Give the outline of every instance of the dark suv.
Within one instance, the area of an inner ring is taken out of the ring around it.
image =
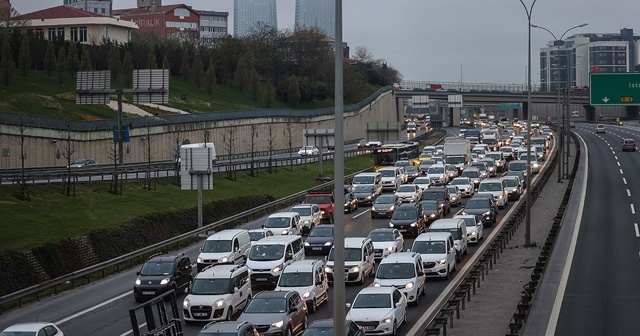
[[[134,287],[134,296],[136,301],[140,302],[154,297],[171,290],[177,291],[183,289],[185,293],[188,293],[192,285],[194,277],[193,270],[189,257],[183,253],[178,255],[169,255],[155,254],[149,257],[142,266],[139,272],[137,272],[137,276]]]
[[[434,200],[438,202],[442,209],[443,215],[446,215],[450,213],[451,206],[450,203],[450,193],[446,186],[431,186],[423,191],[422,200]]]
[[[245,321],[225,321],[223,322],[212,322],[204,326],[204,328],[196,335],[199,336],[259,336],[260,335],[253,324],[249,322]]]
[[[397,229],[404,235],[410,235],[417,236],[426,231],[426,217],[420,203],[416,204],[406,203],[399,206],[393,213],[389,223],[389,227]]]
[[[494,198],[490,196],[478,195],[471,198],[467,203],[463,210],[462,215],[474,215],[481,220],[485,227],[489,227],[493,226],[496,222],[497,212],[497,206],[493,199]]]

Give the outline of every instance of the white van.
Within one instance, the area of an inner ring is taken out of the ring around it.
[[[375,273],[375,269],[374,248],[371,239],[367,237],[349,237],[344,239],[345,270],[338,270],[334,273],[334,256],[335,244],[331,249],[326,263],[325,270],[328,276],[329,281],[333,283],[334,274],[345,277],[345,282],[351,282],[364,283],[364,279],[367,275],[373,277]]]
[[[381,175],[382,181],[382,185],[384,190],[390,190],[395,191],[403,182],[404,177],[402,175],[399,167],[384,167],[378,170]]]
[[[284,267],[297,260],[301,260],[305,259],[303,241],[301,236],[276,236],[266,237],[254,243],[250,250],[246,264],[251,270],[251,279],[252,285],[269,285],[274,286],[276,285]]]
[[[248,231],[243,229],[228,229],[213,234],[207,238],[200,249],[200,253],[197,259],[197,271],[199,272],[207,266],[215,264],[223,264],[227,263],[238,264],[244,264],[251,246],[251,241]]]
[[[195,277],[191,291],[186,297],[183,302],[184,321],[215,321],[232,320],[232,316],[246,307],[252,296],[251,285],[249,275],[249,270],[246,266],[234,265],[213,265],[207,267]]]
[[[456,260],[457,251],[454,245],[453,236],[448,232],[428,232],[419,235],[414,241],[411,251],[420,253],[423,263],[425,275],[431,277],[442,277],[451,278],[451,273],[455,271],[457,263]]]
[[[454,246],[456,249],[456,261],[459,262],[461,261],[463,255],[467,255],[468,251],[468,247],[467,228],[464,220],[462,219],[446,218],[448,219],[439,219],[435,221],[430,225],[429,232],[450,232],[454,240]]]
[[[301,218],[299,212],[278,212],[273,214],[269,215],[262,226],[262,228],[268,229],[272,231],[274,235],[302,235]]]
[[[417,305],[419,301],[419,296],[425,295],[425,284],[426,278],[423,269],[423,262],[420,254],[415,252],[400,252],[388,255],[381,260],[377,270],[374,282],[374,287],[388,286],[392,286],[400,289],[405,295],[409,303],[413,303]]]
[[[318,306],[324,302],[328,302],[328,291],[329,287],[328,282],[327,275],[324,269],[324,264],[322,260],[314,260],[301,260],[295,261],[285,267],[280,277],[277,285],[274,291],[289,291],[293,290],[298,292],[301,297],[305,300],[310,312],[315,312]]]
[[[356,186],[359,185],[369,185],[373,186],[377,195],[381,193],[383,188],[382,181],[382,175],[378,172],[373,172],[371,173],[360,173],[355,175],[352,180],[352,185]]]

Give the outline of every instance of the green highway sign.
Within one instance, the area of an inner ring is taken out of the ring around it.
[[[522,108],[522,103],[499,103],[500,108],[505,109],[518,109]]]
[[[620,105],[633,106],[640,105],[640,73],[590,73],[590,105]]]

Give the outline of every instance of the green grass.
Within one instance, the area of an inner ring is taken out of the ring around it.
[[[0,212],[2,216],[0,223],[0,248],[11,250],[29,250],[46,242],[56,242],[66,238],[83,236],[93,229],[97,228],[117,226],[139,215],[162,210],[193,207],[197,207],[197,191],[181,191],[179,186],[173,183],[174,179],[163,179],[158,182],[156,191],[147,191],[143,189],[143,182],[125,182],[122,196],[110,195],[108,183],[78,184],[75,197],[62,196],[62,186],[29,186],[31,202],[19,201],[14,195],[21,193],[18,187],[0,187]],[[317,179],[319,169],[317,164],[308,164],[307,169],[303,166],[294,166],[293,171],[286,167],[279,167],[273,175],[261,170],[257,177],[250,177],[248,172],[238,172],[236,181],[226,180],[222,174],[215,175],[213,190],[203,191],[203,201],[208,202],[243,195],[257,195],[268,194],[278,199],[321,184]],[[373,166],[370,155],[345,159],[345,175]],[[324,161],[323,166],[323,176],[333,177],[333,161]]]

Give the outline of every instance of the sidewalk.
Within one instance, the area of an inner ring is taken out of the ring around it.
[[[531,207],[531,243],[539,246],[524,248],[525,223],[519,226],[513,238],[509,243],[486,278],[481,283],[476,295],[471,295],[471,301],[466,303],[466,309],[460,313],[460,319],[454,319],[453,326],[447,325],[447,335],[460,336],[495,335],[504,335],[509,333],[509,324],[522,295],[523,286],[530,281],[533,268],[541,251],[541,247],[548,235],[559,206],[567,187],[567,180],[557,184],[557,165],[554,166],[553,172],[538,198]],[[572,143],[569,170],[573,169],[575,147]]]

